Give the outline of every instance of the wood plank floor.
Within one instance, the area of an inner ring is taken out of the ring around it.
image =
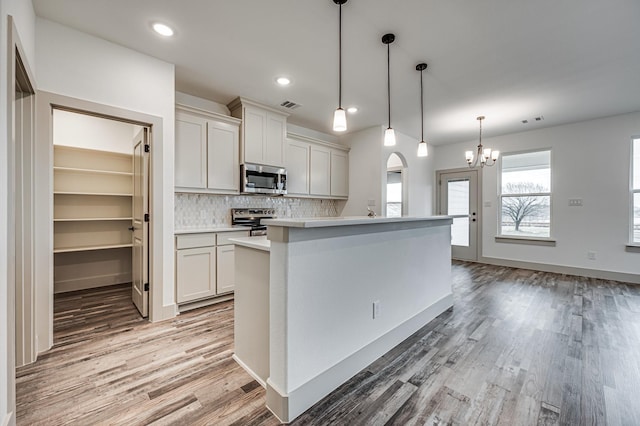
[[[640,425],[640,286],[614,282],[469,263],[453,262],[454,307],[369,366],[298,418],[293,425],[412,425],[416,424],[593,425]],[[231,359],[233,348],[233,302],[229,302],[189,312],[167,322],[151,324],[141,319],[131,304],[128,286],[60,295],[55,302],[55,345],[34,364],[17,369],[18,425],[166,424],[185,425],[275,425],[277,421],[264,407],[264,390]]]

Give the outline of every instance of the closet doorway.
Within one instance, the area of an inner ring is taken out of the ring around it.
[[[141,125],[67,109],[53,108],[53,212],[54,294],[131,283],[132,300],[143,317],[148,317],[149,273],[148,247],[149,207],[149,129]]]

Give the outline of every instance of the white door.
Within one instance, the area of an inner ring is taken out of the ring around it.
[[[478,182],[477,170],[439,172],[439,214],[454,216],[451,232],[452,256],[455,259],[477,261],[478,253],[477,249],[478,239],[479,210],[478,205]]]
[[[143,317],[148,317],[149,286],[148,238],[149,229],[148,214],[148,182],[149,154],[145,148],[147,147],[148,129],[144,127],[136,136],[133,141],[133,178],[132,217],[132,259],[132,301]]]

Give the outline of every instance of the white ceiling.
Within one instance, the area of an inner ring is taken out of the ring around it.
[[[397,37],[391,48],[392,128],[413,137],[420,137],[419,74],[414,65],[424,61],[429,65],[424,74],[426,139],[434,145],[477,138],[477,115],[484,115],[483,136],[492,136],[640,110],[640,2],[636,0],[349,0],[343,7],[343,106],[357,105],[360,112],[348,116],[349,132],[387,123],[386,76],[386,46],[381,43],[381,35],[392,31]],[[332,0],[90,0],[32,0],[37,15],[175,64],[177,90],[226,104],[239,94],[275,106],[287,99],[303,105],[290,115],[289,122],[331,134],[332,111],[337,107],[338,7]],[[151,23],[157,20],[172,25],[177,35],[165,40],[151,31]],[[294,83],[285,88],[275,85],[275,77],[288,75]],[[539,115],[545,116],[542,122],[533,121]]]

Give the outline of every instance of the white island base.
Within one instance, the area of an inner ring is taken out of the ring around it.
[[[408,218],[359,218],[268,220],[268,237],[271,242],[270,255],[269,312],[269,372],[267,382],[267,407],[284,423],[290,422],[365,367],[407,338],[452,305],[450,227],[452,220],[448,217]]]

